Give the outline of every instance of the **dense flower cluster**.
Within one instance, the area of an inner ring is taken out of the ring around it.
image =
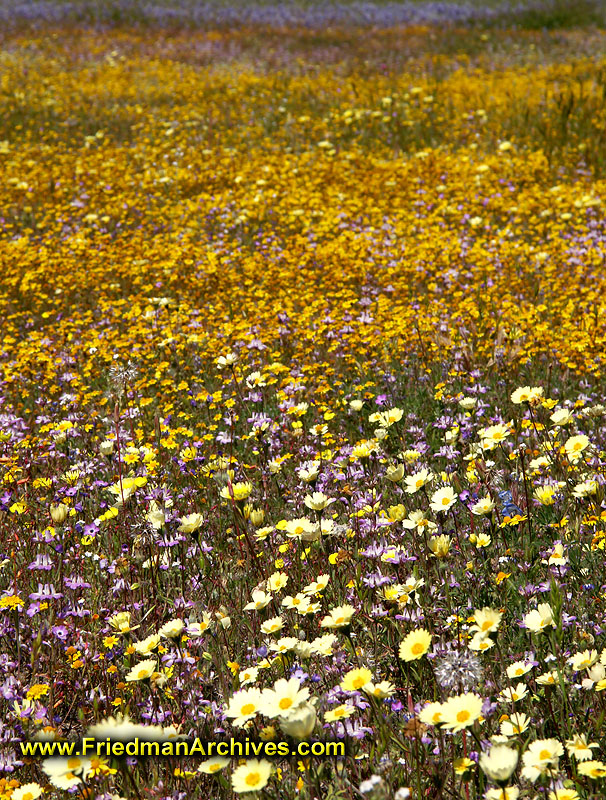
[[[606,678],[606,409],[603,392],[606,302],[603,131],[606,121],[604,37],[601,31],[541,33],[415,27],[377,31],[335,30],[326,41],[305,30],[156,31],[153,41],[129,27],[4,33],[0,60],[0,308],[3,319],[0,367],[0,800],[66,796],[171,799],[219,797],[443,797],[576,800],[606,793],[606,741],[602,732]],[[112,740],[239,737],[347,740],[346,760],[207,757],[127,762],[105,757],[20,759],[17,742],[86,737]],[[388,42],[410,55],[379,58]]]

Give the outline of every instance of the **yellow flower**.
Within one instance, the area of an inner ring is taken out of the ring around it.
[[[353,705],[345,704],[341,704],[324,713],[324,720],[327,722],[334,722],[349,718],[353,714],[355,713],[356,709]]]
[[[562,408],[558,409],[551,414],[550,419],[554,426],[558,427],[568,425],[573,419],[573,415],[567,408]]]
[[[0,599],[0,609],[8,608],[9,609],[15,609],[19,607],[23,607],[24,603],[20,597],[16,595],[9,595]]]
[[[304,500],[305,505],[310,509],[317,511],[322,511],[329,505],[335,502],[335,500],[328,497],[321,492],[315,492],[311,495],[307,495]]]
[[[345,605],[332,608],[328,615],[324,617],[321,623],[321,627],[328,628],[339,628],[348,626],[355,612],[355,608],[352,606],[347,604]]]
[[[157,662],[151,658],[147,660],[143,661],[133,667],[126,676],[126,681],[129,682],[144,681],[150,679],[157,669]]]
[[[69,513],[69,507],[62,503],[57,504],[59,505],[51,505],[50,510],[50,514],[52,519],[55,524],[59,525],[63,523],[67,517]]]
[[[380,427],[387,428],[402,419],[403,415],[403,410],[396,407],[386,411],[373,413],[369,417],[369,422],[377,423]]]
[[[138,627],[132,628],[130,623],[131,617],[131,611],[124,611],[117,613],[110,618],[109,621],[110,626],[123,634],[130,632]]]
[[[523,755],[523,763],[522,776],[525,778],[534,782],[542,775],[555,775],[558,769],[559,763],[559,758],[564,754],[564,750],[560,742],[556,739],[541,739],[531,743],[526,751]]]
[[[257,679],[259,669],[256,667],[250,667],[243,670],[238,673],[238,680],[240,685],[243,686],[252,683],[254,683]]]
[[[526,402],[531,403],[534,401],[538,401],[542,398],[544,391],[542,387],[532,387],[525,386],[514,391],[511,396],[512,403],[519,404]]]
[[[499,693],[498,697],[500,700],[513,703],[525,698],[529,694],[525,683],[520,682],[514,687],[506,687]]]
[[[490,497],[486,497],[479,500],[472,506],[471,510],[473,514],[481,516],[490,514],[494,510],[495,504]]]
[[[136,477],[128,477],[123,479],[121,483],[119,482],[110,486],[108,490],[116,497],[117,504],[121,505],[123,501],[127,500],[133,495],[137,488],[144,486],[147,482],[147,478],[143,476]]]
[[[606,777],[606,764],[600,761],[594,760],[590,760],[582,763],[577,766],[579,774],[589,777],[593,779],[598,779]]]
[[[418,714],[419,721],[427,725],[438,725],[444,723],[443,712],[444,704],[437,702],[432,702],[425,705]]]
[[[267,587],[268,591],[272,592],[276,592],[280,590],[286,586],[290,577],[286,573],[280,572],[275,572],[268,578],[267,583]]]
[[[193,513],[180,518],[180,525],[178,529],[180,532],[191,533],[199,529],[204,522],[204,519],[202,515],[198,513]]]
[[[386,474],[387,479],[395,483],[401,481],[404,475],[404,467],[402,464],[398,464],[387,467]]]
[[[303,593],[307,595],[311,595],[318,594],[325,590],[330,580],[330,576],[327,574],[322,574],[317,577],[316,581],[315,581],[304,587]]]
[[[542,486],[536,488],[534,492],[534,496],[538,499],[541,504],[546,506],[554,504],[555,500],[555,495],[557,491],[557,487],[552,485],[548,485]]]
[[[472,759],[466,757],[462,757],[454,760],[453,765],[455,773],[460,776],[470,776],[472,772],[476,765]],[[463,780],[470,779],[464,777]]]
[[[371,454],[377,451],[378,447],[377,442],[373,440],[358,442],[352,449],[350,460],[353,461],[362,460],[370,457]]]
[[[214,774],[223,769],[231,763],[231,759],[218,756],[215,756],[200,763],[198,767],[198,772],[209,774]]]
[[[272,601],[273,597],[272,595],[267,593],[262,590],[254,590],[252,594],[252,601],[244,606],[244,610],[261,610],[267,606]]]
[[[590,668],[598,659],[598,655],[597,650],[579,652],[569,658],[568,661],[573,671],[578,671]]]
[[[282,629],[284,624],[281,616],[277,616],[269,619],[262,623],[261,628],[261,632],[267,635],[272,633],[276,633]]]
[[[520,792],[519,788],[510,786],[511,787],[493,788],[488,789],[484,795],[484,800],[518,800]]]
[[[454,505],[457,500],[457,496],[454,490],[451,486],[447,486],[440,489],[433,493],[430,504],[431,509],[437,512],[442,511],[447,511]]]
[[[330,633],[323,636],[315,638],[310,644],[312,652],[315,654],[323,656],[328,656],[332,655],[334,645],[337,643],[338,639],[336,635]]]
[[[280,726],[283,732],[287,735],[299,739],[308,738],[312,732],[315,726],[317,718],[315,707],[311,702],[304,702],[285,715],[280,717]]]
[[[480,431],[481,443],[482,448],[487,451],[493,450],[496,446],[504,441],[511,434],[508,425],[498,424],[497,425],[491,426]]]
[[[570,756],[574,756],[577,761],[586,761],[592,759],[592,749],[600,748],[597,743],[588,743],[586,734],[576,734],[572,739],[566,740],[566,749]]]
[[[296,708],[308,700],[309,696],[309,689],[305,688],[300,688],[300,682],[298,678],[293,677],[288,680],[283,678],[276,681],[272,689],[266,689],[262,695],[262,713],[269,718],[273,718],[290,714]]]
[[[237,767],[232,774],[231,778],[233,791],[239,794],[259,791],[266,786],[272,773],[273,769],[271,762],[264,760],[250,759],[243,764]]]
[[[442,714],[444,727],[456,732],[470,726],[480,717],[483,703],[482,698],[476,694],[472,693],[468,693],[457,696],[450,697],[442,706]]]
[[[580,797],[577,791],[573,788],[568,788],[562,787],[548,793],[548,800],[579,800]]]
[[[497,631],[504,612],[486,607],[482,609],[476,609],[474,613],[474,617],[475,625],[469,630],[476,631],[484,637]]]
[[[552,670],[552,671],[544,673],[537,677],[536,681],[538,685],[552,686],[557,684],[559,680],[558,672],[556,670]],[[596,686],[596,690],[599,690],[599,682]],[[606,681],[604,681],[605,687],[606,689]]]
[[[524,661],[517,661],[507,667],[506,672],[508,678],[512,679],[517,677],[521,677],[526,674],[533,669],[533,665]]]
[[[38,783],[33,782],[31,783],[25,784],[13,790],[12,794],[10,796],[10,800],[36,800],[42,795],[44,790]]]
[[[492,648],[494,645],[494,641],[486,636],[480,632],[476,632],[468,644],[469,649],[479,652],[483,652],[488,649]]]
[[[399,649],[399,657],[404,661],[410,661],[417,660],[427,653],[431,644],[432,638],[431,634],[426,629],[420,629],[415,631],[411,631],[404,639],[401,643]]]
[[[134,650],[141,655],[147,655],[155,650],[158,646],[161,638],[159,634],[152,634],[143,640],[134,644],[133,646]]]
[[[504,783],[511,777],[518,763],[518,751],[503,745],[495,745],[487,752],[483,752],[480,756],[479,763],[481,768],[490,780],[496,783]]]
[[[167,622],[163,625],[161,627],[158,632],[160,636],[171,639],[179,639],[185,627],[183,620],[177,618]]]
[[[514,712],[509,718],[502,721],[500,728],[501,735],[511,737],[524,733],[528,728],[530,724],[530,719],[526,714],[519,712]]]
[[[539,604],[538,608],[526,614],[523,621],[525,626],[529,631],[534,633],[539,632],[550,626],[555,627],[556,623],[553,618],[553,611],[548,603]]]
[[[237,363],[239,359],[237,354],[233,352],[228,352],[226,355],[218,357],[216,363],[219,370],[223,369],[227,367],[233,367]]]
[[[450,549],[451,541],[450,537],[446,535],[433,536],[429,541],[428,546],[435,557],[439,559],[444,558],[448,555]]]
[[[368,683],[372,680],[372,672],[366,668],[357,668],[349,671],[345,674],[339,685],[345,691],[356,691],[365,688]]]
[[[233,718],[233,724],[237,727],[241,727],[247,722],[257,715],[262,710],[263,699],[261,691],[257,688],[254,687],[242,690],[233,695],[228,704],[225,712],[226,716]]]
[[[433,475],[428,469],[423,469],[418,472],[410,476],[408,476],[404,479],[406,486],[406,493],[415,493],[433,480]]]
[[[581,456],[583,451],[589,446],[590,442],[589,438],[585,434],[573,436],[564,443],[564,449],[570,460],[577,461]]]
[[[30,700],[33,699],[38,699],[48,694],[50,687],[46,684],[35,684],[26,692],[26,698]]]
[[[237,502],[244,502],[250,495],[252,491],[252,484],[249,482],[240,482],[235,484],[230,483],[221,490],[220,495],[223,499],[229,500],[232,499]]]

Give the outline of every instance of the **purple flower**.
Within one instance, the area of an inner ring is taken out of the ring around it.
[[[31,570],[45,570],[47,571],[53,569],[53,562],[48,554],[44,554],[38,553],[35,560],[30,563],[28,568]]]
[[[62,598],[63,594],[55,591],[53,584],[44,584],[38,583],[38,591],[29,595],[29,599],[36,601],[44,601]]]

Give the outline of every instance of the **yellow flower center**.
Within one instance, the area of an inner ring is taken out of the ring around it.
[[[423,652],[424,648],[423,646],[419,641],[412,646],[411,650],[412,654],[417,655]]]
[[[254,713],[255,709],[255,705],[252,703],[247,703],[241,707],[241,714],[246,715],[248,715]]]
[[[544,749],[540,752],[539,756],[540,760],[547,760],[551,758],[551,753],[548,749]]]
[[[257,772],[251,772],[246,776],[245,783],[249,786],[255,786],[259,784],[261,780],[261,775]]]
[[[292,706],[293,700],[289,697],[285,697],[280,700],[278,706],[279,704],[280,709],[284,710],[287,709]]]
[[[462,723],[466,721],[470,718],[470,712],[467,710],[462,710],[457,713],[457,714],[456,718],[458,722]]]

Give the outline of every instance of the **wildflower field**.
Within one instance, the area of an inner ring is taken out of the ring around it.
[[[595,800],[606,797],[606,268],[606,29],[597,7],[556,2],[539,7],[413,3],[225,7],[189,5],[70,4],[0,5],[0,798],[162,799],[442,800]],[[263,745],[262,755],[210,752],[171,757],[23,755],[22,742],[81,742],[84,737],[106,742],[245,742]],[[301,743],[344,742],[346,757],[302,755]],[[271,757],[271,743],[288,743],[287,757]]]

